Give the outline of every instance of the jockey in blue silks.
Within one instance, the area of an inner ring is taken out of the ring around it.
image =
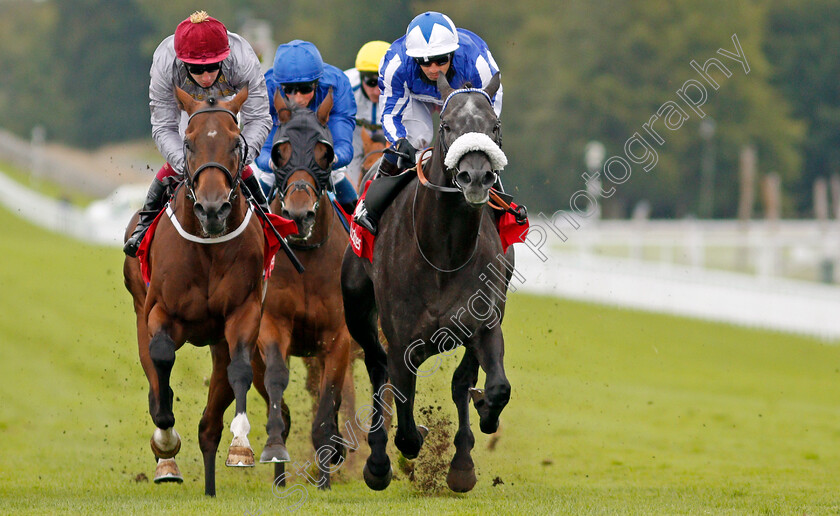
[[[353,159],[353,134],[355,127],[356,105],[350,83],[342,71],[334,66],[324,63],[316,46],[308,41],[294,40],[278,46],[274,61],[274,66],[265,73],[268,98],[273,100],[275,92],[279,90],[284,97],[300,106],[305,106],[315,111],[332,88],[333,106],[330,112],[328,124],[333,140],[334,157],[332,180],[336,199],[348,213],[353,211],[357,198],[356,190],[343,173],[335,170],[347,165]],[[262,170],[273,170],[270,157],[271,149],[279,123],[273,101],[270,101],[270,111],[273,123],[271,130],[255,162]],[[262,176],[262,182],[273,186],[274,175]]]
[[[483,88],[499,69],[485,42],[473,32],[456,28],[448,16],[437,12],[429,11],[414,18],[407,27],[406,35],[396,40],[385,54],[379,70],[381,121],[384,133],[397,153],[387,153],[379,166],[379,175],[394,176],[415,164],[417,150],[431,145],[434,135],[432,113],[440,110],[445,99],[441,99],[436,83],[439,74],[443,73],[454,88],[459,88],[469,81],[474,88]],[[355,222],[375,235],[381,215],[405,183],[394,181],[374,181],[369,188],[365,200],[358,205],[354,217]],[[497,117],[501,114],[503,93],[501,85],[492,101]]]

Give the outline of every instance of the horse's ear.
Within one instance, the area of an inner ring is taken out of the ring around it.
[[[501,84],[500,81],[500,71],[497,71],[488,83],[484,90],[491,98],[496,94]]]
[[[277,112],[278,120],[281,124],[287,123],[291,118],[291,114],[292,110],[285,97],[280,94],[280,90],[279,89],[275,91],[273,102],[276,112]]]
[[[327,95],[320,105],[317,110],[317,117],[319,121],[322,125],[326,125],[329,119],[329,116],[333,106],[333,92],[332,87],[330,87]]]
[[[437,86],[441,96],[441,100],[445,101],[448,96],[452,93],[453,89],[448,82],[448,81],[443,73],[439,73],[437,81]]]
[[[229,107],[232,112],[237,113],[240,111],[241,107],[248,97],[248,88],[246,84],[230,102]]]
[[[178,104],[181,109],[191,115],[195,110],[196,105],[198,104],[187,92],[180,88],[176,86],[175,89],[175,94],[176,100]]]

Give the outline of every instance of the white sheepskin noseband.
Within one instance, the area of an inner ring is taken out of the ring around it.
[[[476,151],[484,152],[488,156],[493,170],[501,171],[507,164],[507,159],[504,153],[498,145],[487,135],[483,133],[471,132],[462,135],[457,138],[448,149],[444,162],[447,168],[454,169],[465,154],[469,152]]]

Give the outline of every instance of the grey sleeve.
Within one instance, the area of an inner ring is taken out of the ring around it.
[[[174,58],[174,50],[171,57],[163,42],[155,53],[150,74],[151,78],[149,91],[152,132],[152,137],[158,149],[166,161],[179,173],[183,173],[185,163],[183,149],[183,139],[179,131],[181,112],[174,97],[174,82],[172,78]]]
[[[248,87],[248,97],[241,109],[240,116],[242,127],[241,135],[246,140],[249,151],[245,163],[250,165],[259,153],[268,135],[272,125],[272,120],[269,109],[269,102],[265,80],[260,67],[260,63],[256,55],[248,43],[244,42],[242,53],[242,58],[239,64],[238,72]]]

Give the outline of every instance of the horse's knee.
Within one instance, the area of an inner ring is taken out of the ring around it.
[[[199,444],[202,452],[213,452],[217,451],[220,442],[223,429],[223,425],[221,419],[217,421],[210,421],[203,416],[199,423],[198,429],[199,437]]]
[[[150,357],[157,370],[169,371],[173,367],[175,359],[175,343],[166,333],[161,331],[155,334],[150,341],[149,346]]]
[[[499,409],[505,406],[508,402],[510,398],[511,388],[509,382],[505,381],[500,383],[489,386],[486,390],[486,399],[491,408]]]
[[[234,388],[238,384],[242,384],[249,386],[253,380],[253,372],[248,355],[247,350],[242,349],[235,354],[227,368],[227,372],[230,383]]]

